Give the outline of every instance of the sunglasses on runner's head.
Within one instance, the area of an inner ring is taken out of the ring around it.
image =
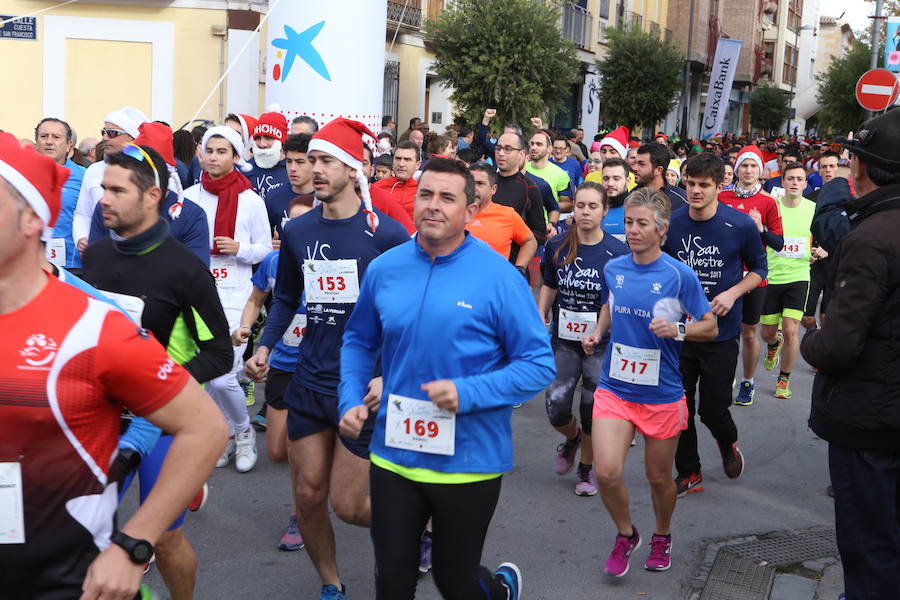
[[[125,154],[130,157],[142,162],[146,162],[151,168],[154,174],[155,186],[161,188],[159,174],[153,161],[149,155],[139,146],[130,143],[124,145],[121,150]]]
[[[101,129],[101,137],[105,136],[111,139],[117,137],[126,133],[125,131],[116,129],[109,128]]]

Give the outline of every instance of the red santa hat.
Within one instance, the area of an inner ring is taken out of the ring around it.
[[[279,112],[268,112],[261,115],[252,130],[252,139],[261,136],[267,136],[283,143],[286,139],[288,134],[288,123],[284,115]]]
[[[375,136],[363,123],[345,118],[334,118],[313,135],[308,147],[308,153],[316,150],[329,154],[356,171],[356,177],[371,227],[374,231],[378,223],[377,217],[373,212],[371,199],[368,187],[368,182],[363,172],[364,153],[362,136],[367,135],[374,140]]]
[[[235,114],[241,126],[241,133],[245,146],[249,145],[253,136],[251,135],[254,131],[259,121],[255,117],[245,114]]]
[[[32,148],[22,148],[17,138],[8,133],[0,133],[0,176],[8,182],[26,201],[44,223],[44,232],[41,240],[48,241],[52,234],[52,229],[61,210],[62,189],[70,173],[69,169],[58,164],[51,158],[37,152]]]
[[[239,133],[229,126],[220,125],[211,128],[206,131],[201,142],[201,150],[205,153],[209,139],[214,136],[219,136],[225,138],[233,147],[239,158],[237,165],[242,172],[248,172],[253,168],[250,164],[246,162],[242,155],[244,148],[243,142]]]
[[[169,126],[161,123],[153,122],[145,122],[140,125],[138,137],[134,141],[134,145],[145,146],[149,146],[155,150],[163,158],[167,165],[172,167],[176,166],[173,143],[173,132]]]
[[[756,144],[751,144],[741,148],[735,162],[735,170],[739,167],[742,161],[749,160],[755,161],[762,173],[764,166],[762,153]]]
[[[625,158],[627,154],[627,149],[629,145],[629,132],[628,128],[624,126],[621,126],[609,132],[600,142],[600,146],[608,145],[618,152],[621,158]]]

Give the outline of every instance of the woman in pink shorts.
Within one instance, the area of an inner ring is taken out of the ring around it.
[[[595,330],[582,341],[585,352],[591,353],[608,329],[611,336],[594,400],[593,415],[593,444],[600,495],[618,530],[614,547],[605,565],[605,573],[619,578],[627,573],[631,554],[641,545],[641,538],[631,519],[628,494],[622,478],[626,454],[636,431],[645,437],[645,467],[655,514],[655,527],[645,568],[654,571],[667,570],[671,564],[670,523],[676,501],[676,490],[671,474],[679,434],[687,425],[687,410],[679,367],[679,356],[682,340],[707,341],[718,335],[716,322],[694,270],[661,252],[669,224],[670,204],[666,194],[642,188],[632,193],[625,201],[625,231],[631,253],[608,261],[604,270],[605,285],[609,292],[608,302],[603,306]]]

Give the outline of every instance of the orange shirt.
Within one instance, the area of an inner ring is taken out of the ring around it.
[[[466,225],[466,229],[476,237],[487,243],[496,251],[508,259],[510,255],[511,246],[513,242],[521,245],[530,238],[531,232],[521,217],[512,208],[491,202],[490,206],[476,214],[472,222]]]

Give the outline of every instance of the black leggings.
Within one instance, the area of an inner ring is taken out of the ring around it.
[[[485,537],[499,497],[502,476],[486,481],[467,484],[429,484],[415,482],[373,464],[370,473],[370,483],[372,510],[372,535],[376,562],[376,598],[380,600],[410,600],[414,599],[417,582],[421,535],[430,515],[433,519],[433,543],[432,558],[434,581],[443,598],[451,600],[507,600],[507,590],[491,572],[480,564]]]

